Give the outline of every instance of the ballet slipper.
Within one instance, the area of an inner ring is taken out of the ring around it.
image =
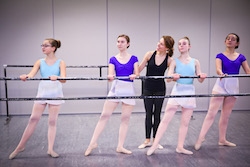
[[[140,149],[143,149],[152,145],[150,144],[152,143],[148,142],[145,141],[144,143],[137,147]]]
[[[179,153],[190,155],[194,154],[192,153],[194,152],[184,149],[185,148],[180,149],[176,148],[176,152]]]
[[[96,144],[92,145],[90,145],[85,152],[85,156],[87,156],[91,153],[93,149],[97,148],[98,145]]]
[[[150,156],[151,155],[155,152],[156,148],[154,148],[150,147],[147,152],[147,155]]]
[[[48,151],[47,154],[54,158],[58,158],[59,156],[60,155],[53,151]]]
[[[201,144],[203,143],[196,143],[194,147],[197,152],[201,147]]]
[[[23,148],[17,151],[18,150],[16,150],[12,152],[9,156],[10,161],[11,160],[15,158],[19,153],[23,152],[25,148]]]
[[[163,146],[159,144],[158,145],[158,149],[163,149]]]
[[[117,147],[116,152],[121,153],[128,154],[132,154],[132,152],[122,147]]]
[[[201,147],[202,143],[206,140],[204,139],[203,138],[201,142],[199,142],[197,141],[194,147],[197,152]]]
[[[228,141],[224,141],[226,142],[219,142],[218,145],[223,146],[235,147],[237,145],[233,143]]]

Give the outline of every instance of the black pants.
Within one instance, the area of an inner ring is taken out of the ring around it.
[[[160,98],[162,99],[144,99],[144,105],[146,112],[145,124],[146,134],[146,138],[149,139],[150,139],[152,129],[153,127],[153,137],[154,139],[160,122],[160,117],[163,103],[164,99],[165,98]],[[146,90],[143,90],[143,95],[146,96],[164,96],[166,91],[158,92],[154,92]],[[152,123],[152,115],[154,115],[154,123]]]

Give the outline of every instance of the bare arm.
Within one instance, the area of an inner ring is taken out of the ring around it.
[[[167,76],[172,77],[174,78],[172,79],[167,79],[167,82],[175,81],[179,79],[180,78],[180,74],[174,73],[174,72],[176,65],[176,61],[174,60],[173,59],[169,67],[169,69],[167,75]]]
[[[222,63],[221,59],[217,58],[216,59],[216,70],[218,75],[224,75],[224,73],[222,71]]]
[[[172,57],[168,57],[167,67],[168,66],[169,67],[171,63],[174,59]]]
[[[134,70],[133,74],[132,74],[128,77],[130,77],[130,80],[134,80],[135,78],[139,76],[139,63],[137,62],[135,63],[134,64]]]
[[[248,64],[247,61],[243,61],[245,62],[242,62],[242,66],[246,74],[250,74],[250,69]]]
[[[144,69],[147,63],[150,59],[153,53],[153,51],[150,51],[146,53],[143,59],[143,60],[139,66],[139,73]]]
[[[59,68],[60,66],[60,77],[65,78],[66,76],[66,65],[64,61],[62,60],[61,60],[60,64]],[[67,81],[65,80],[60,80],[61,83],[65,83]]]
[[[200,63],[196,58],[195,60],[195,68],[196,70],[195,71],[197,76],[200,76],[200,78],[198,78],[198,81],[201,83],[204,81],[207,76],[207,74],[203,73],[201,73],[200,64]]]
[[[33,78],[37,73],[40,68],[40,64],[41,60],[39,58],[38,62],[37,60],[29,74],[28,75],[26,74],[21,75],[20,78],[20,79],[24,81],[28,78]]]
[[[109,73],[108,71],[108,76],[107,76],[109,80],[110,81],[114,80],[115,72],[115,68],[114,64],[109,64],[109,70],[108,68]]]

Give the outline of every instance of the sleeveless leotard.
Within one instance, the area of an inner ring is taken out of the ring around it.
[[[174,86],[172,90],[171,95],[194,95],[195,93],[195,88],[193,84],[193,79],[191,78],[184,78],[182,79],[178,79]],[[182,75],[180,76],[194,76],[195,72],[195,59],[192,58],[190,62],[187,64],[182,64],[178,58],[175,59],[176,63],[176,64],[175,72]],[[196,99],[194,98],[169,98],[168,103],[169,104],[174,105],[178,105],[185,108],[195,108],[196,106]]]
[[[40,81],[38,89],[38,92],[36,97],[41,98],[52,98],[63,97],[62,84],[58,80],[56,81],[51,81],[43,80],[45,81]],[[47,78],[53,75],[60,76],[60,69],[59,64],[60,66],[61,59],[58,59],[54,64],[50,66],[46,64],[45,59],[41,59],[40,68],[40,73],[42,78]],[[44,100],[42,101],[35,101],[35,103],[46,104],[46,103],[49,104],[58,105],[64,103],[64,100]]]

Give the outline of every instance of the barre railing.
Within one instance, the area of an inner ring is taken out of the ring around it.
[[[12,79],[6,79],[8,78],[7,75],[7,68],[10,67],[14,68],[33,67],[33,65],[9,65],[5,64],[4,66],[3,64],[4,70],[4,77],[6,78],[1,78],[0,80],[4,80],[5,84],[5,98],[8,99],[8,86],[7,81]],[[66,68],[99,68],[99,76],[102,77],[102,70],[103,68],[107,68],[109,67],[104,65],[100,65],[98,66],[66,66]],[[6,111],[7,121],[9,118],[9,109],[8,100],[6,100]],[[17,80],[19,79],[14,79]]]

